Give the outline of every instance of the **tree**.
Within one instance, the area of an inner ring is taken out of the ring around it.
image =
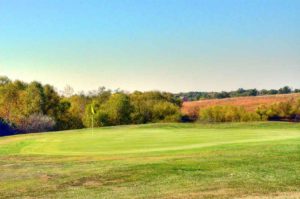
[[[40,83],[36,82],[31,82],[27,87],[22,93],[21,98],[22,107],[22,112],[25,117],[29,117],[30,115],[39,113],[43,113],[44,108],[45,104],[45,100],[44,89],[42,85]]]
[[[131,108],[129,98],[126,94],[120,93],[115,93],[117,94],[113,94],[109,99],[102,107],[103,110],[106,111],[109,117],[110,123],[114,125],[126,124],[130,123],[130,114],[132,109]]]
[[[8,77],[4,76],[0,76],[0,86],[3,86],[7,84],[11,83],[11,81]]]
[[[241,95],[246,92],[246,90],[242,88],[240,88],[235,92],[239,95]]]
[[[259,92],[258,91],[257,89],[250,89],[247,91],[249,96],[257,96]]]
[[[68,111],[69,110],[71,106],[70,102],[66,101],[67,100],[61,100],[57,106],[57,111],[55,121],[56,119],[56,129],[59,130],[64,130],[71,129],[72,125],[71,126],[72,122],[69,122],[73,119]]]
[[[287,94],[292,92],[292,89],[290,87],[286,86],[282,88],[281,88],[278,90],[279,94]]]
[[[136,91],[130,95],[130,101],[132,109],[131,115],[131,119],[134,124],[141,124],[146,123],[152,121],[152,117],[153,113],[152,108],[154,105],[156,101],[153,100],[147,96],[147,94],[140,92]]]
[[[95,125],[99,127],[112,125],[110,123],[109,114],[106,112],[102,110],[100,110],[100,112],[99,110],[95,116]]]
[[[274,95],[274,94],[278,94],[279,93],[278,90],[272,89],[269,91],[269,94]]]
[[[266,95],[270,94],[268,90],[264,89],[263,89],[259,91],[259,94],[262,95]]]
[[[163,101],[155,104],[153,108],[153,120],[157,122],[158,121],[171,122],[175,122],[179,121],[180,117],[180,111],[178,107],[170,102]]]
[[[10,82],[0,87],[0,117],[7,121],[9,121],[17,125],[21,120],[23,116],[22,113],[22,103],[20,103],[20,94],[21,92],[19,83],[14,82]]]
[[[130,94],[130,101],[132,109],[131,116],[132,122],[136,124],[152,122],[163,120],[167,119],[165,117],[162,119],[157,118],[160,116],[154,116],[154,114],[158,114],[158,112],[154,113],[156,111],[161,111],[158,106],[161,105],[161,109],[162,107],[161,103],[167,102],[172,111],[173,106],[171,105],[173,105],[178,108],[181,106],[182,100],[178,98],[176,98],[173,94],[164,92],[162,93],[157,91],[143,92],[135,91],[134,93]],[[172,115],[174,116],[173,121],[177,121],[177,112],[175,110],[176,114]],[[172,114],[167,113],[170,115],[166,115],[170,118]]]
[[[72,125],[72,129],[77,128],[82,128],[84,127],[83,120],[85,114],[85,110],[87,105],[90,101],[88,98],[82,95],[74,95],[70,97],[65,99],[67,101],[71,104],[70,108],[68,111],[73,119],[75,121],[77,121],[75,125],[75,123]]]
[[[294,92],[296,93],[300,93],[300,89],[295,89]]]
[[[58,117],[59,108],[58,106],[60,103],[60,97],[53,87],[47,84],[47,85],[44,86],[44,93],[45,103],[43,108],[43,112],[44,114],[49,116],[55,119]]]

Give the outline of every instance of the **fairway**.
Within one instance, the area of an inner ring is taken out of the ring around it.
[[[158,124],[134,125],[100,128],[94,130],[88,129],[59,132],[19,135],[0,138],[0,198],[149,198],[300,198],[300,124],[263,122],[261,123],[205,124]]]

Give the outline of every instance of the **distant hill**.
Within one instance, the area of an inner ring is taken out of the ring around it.
[[[251,111],[255,111],[256,108],[260,105],[266,104],[267,105],[278,102],[285,102],[292,99],[300,99],[300,93],[295,93],[291,94],[286,94],[270,95],[260,96],[238,97],[233,98],[217,99],[207,99],[196,101],[188,101],[183,103],[182,109],[182,113],[189,115],[191,115],[195,113],[195,111],[212,106],[219,105],[224,105],[241,106],[245,107],[246,110]]]

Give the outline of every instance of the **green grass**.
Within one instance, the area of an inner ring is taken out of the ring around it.
[[[32,134],[4,137],[0,138],[0,198],[235,198],[267,197],[272,198],[300,198],[300,124],[284,123],[242,123],[240,124],[156,124],[114,127],[95,129],[94,133],[89,129],[39,134]]]

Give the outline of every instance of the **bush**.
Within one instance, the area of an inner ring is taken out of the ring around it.
[[[54,130],[62,130],[79,129],[84,128],[84,126],[80,117],[74,116],[69,113],[64,113],[64,114],[60,116],[60,117],[56,119],[56,126],[55,124]]]
[[[256,112],[261,118],[269,120],[293,120],[297,118],[300,113],[300,100],[296,101],[295,100],[291,100],[286,102],[275,103],[271,105],[268,106],[264,105],[257,108]]]
[[[109,120],[109,116],[107,112],[100,110],[100,112],[99,110],[95,116],[95,122],[94,120],[95,124],[94,125],[98,127],[107,126],[111,125],[110,124]]]
[[[26,119],[23,120],[22,123],[18,128],[21,132],[26,133],[39,132],[43,132],[53,130],[53,129],[55,126],[55,121],[50,117],[45,115],[39,114],[34,114],[32,115],[31,115]]]
[[[209,122],[242,122],[253,121],[257,121],[261,120],[259,115],[255,113],[249,112],[246,111],[243,107],[227,106],[214,106],[202,110],[200,111],[199,116],[200,121]]]
[[[180,120],[180,112],[179,107],[169,102],[159,102],[155,104],[153,108],[153,120],[155,121],[172,122],[176,122]]]
[[[130,104],[130,99],[126,94],[122,93],[116,93],[112,95],[111,95],[107,102],[102,105],[101,107],[103,111],[105,111],[108,115],[109,119],[109,123],[110,123],[113,125],[117,125],[128,124],[132,121],[131,120],[130,116],[132,108]]]
[[[293,107],[293,113],[296,115],[300,115],[300,99],[298,99]]]

